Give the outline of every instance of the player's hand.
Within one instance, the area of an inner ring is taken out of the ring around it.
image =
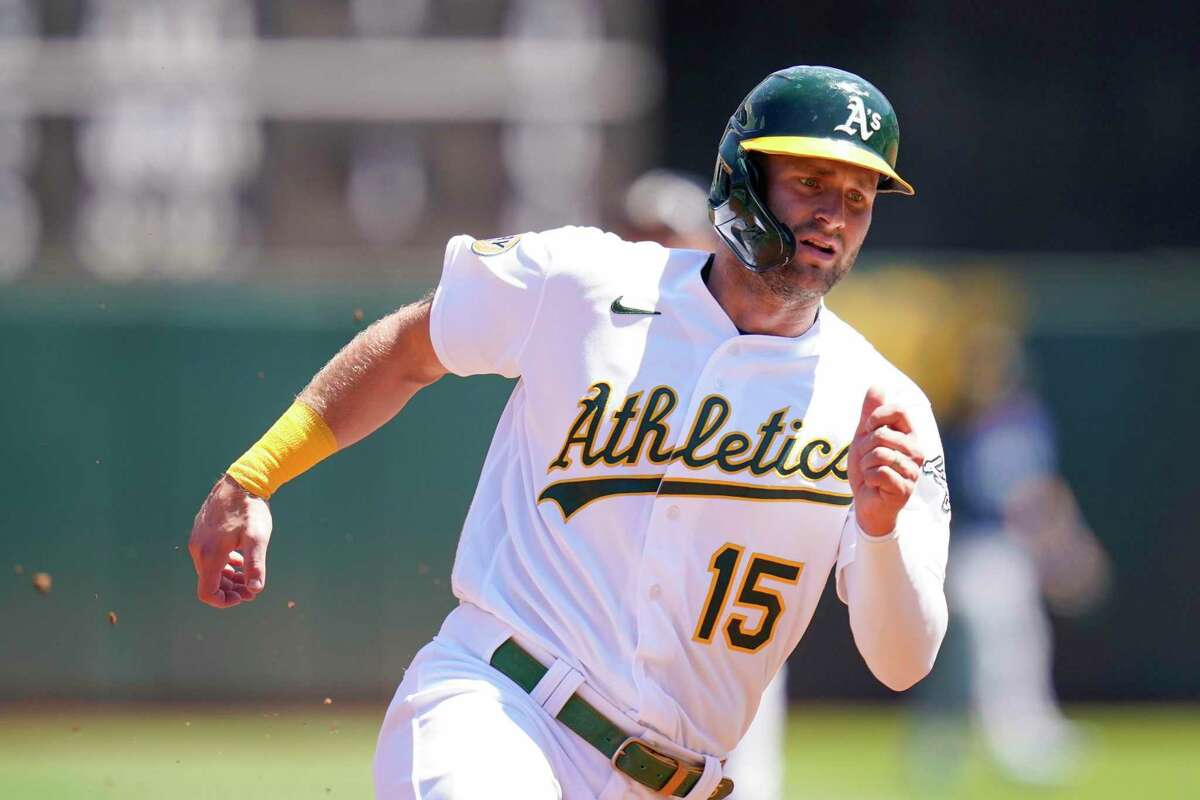
[[[228,608],[254,599],[265,586],[266,570],[266,552],[272,528],[272,519],[267,502],[248,493],[228,475],[224,475],[209,493],[195,519],[188,546],[198,576],[197,593],[199,601],[217,608]]]
[[[864,398],[859,423],[848,455],[848,475],[854,498],[854,507],[859,525],[868,535],[883,536],[894,530],[898,514],[915,490],[925,458],[917,443],[908,416],[899,406],[885,403],[882,391],[877,387],[870,387]]]

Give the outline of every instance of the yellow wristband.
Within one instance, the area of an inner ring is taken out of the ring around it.
[[[251,494],[267,499],[283,484],[301,474],[337,451],[338,447],[334,434],[322,418],[308,406],[297,400],[269,430],[227,470],[227,474]]]

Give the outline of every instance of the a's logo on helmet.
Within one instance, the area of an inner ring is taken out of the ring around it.
[[[854,92],[848,99],[849,116],[843,124],[836,126],[835,130],[844,132],[849,135],[859,135],[865,143],[881,126],[881,115],[868,109],[858,92]]]

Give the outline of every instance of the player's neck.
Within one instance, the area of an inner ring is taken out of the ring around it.
[[[814,324],[820,307],[819,299],[808,302],[790,301],[771,292],[756,275],[741,265],[731,253],[718,250],[706,283],[711,293],[741,333],[794,337],[802,335]]]

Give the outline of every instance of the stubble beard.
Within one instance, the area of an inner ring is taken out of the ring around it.
[[[856,260],[859,249],[850,252],[846,252],[842,258],[826,268],[819,268],[804,263],[796,256],[780,267],[757,274],[762,286],[773,296],[789,306],[809,306],[823,298],[851,269]]]

